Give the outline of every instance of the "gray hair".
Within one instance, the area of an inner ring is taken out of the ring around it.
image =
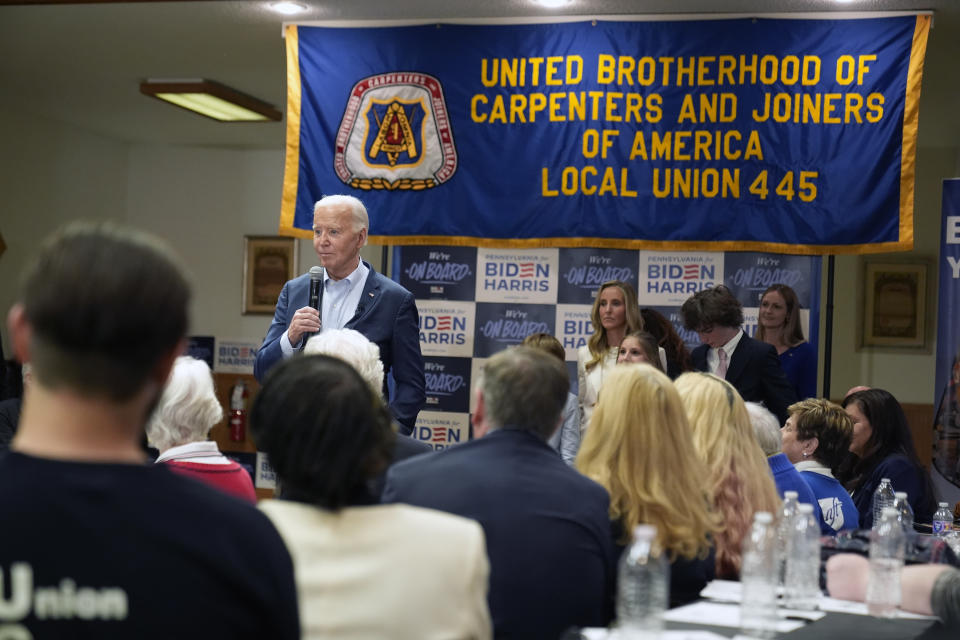
[[[210,429],[223,418],[223,410],[216,396],[211,371],[206,362],[189,356],[182,356],[177,358],[169,379],[153,415],[146,428],[148,442],[162,452],[172,447],[205,440]]]
[[[314,355],[321,354],[336,357],[350,364],[370,386],[378,396],[382,394],[383,390],[384,367],[380,359],[380,351],[378,346],[356,330],[350,329],[330,329],[310,338],[303,350],[304,355]]]
[[[518,346],[497,353],[484,364],[479,384],[482,391],[489,422],[492,428],[506,428],[533,431],[546,441],[558,427],[561,413],[566,403],[569,390],[569,377],[565,366],[553,355],[541,350],[530,347]]]
[[[759,403],[751,402],[745,402],[746,408],[757,439],[765,455],[771,456],[781,452],[782,444],[779,421],[772,413]]]
[[[359,199],[353,196],[347,195],[330,195],[322,198],[314,204],[314,216],[320,209],[335,206],[344,206],[348,207],[354,222],[354,232],[358,233],[363,229],[369,230],[369,218],[365,207]]]

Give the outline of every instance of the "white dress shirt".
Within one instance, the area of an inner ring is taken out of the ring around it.
[[[728,371],[731,362],[732,356],[742,337],[744,335],[741,328],[732,339],[720,347],[727,355],[727,361]],[[720,362],[718,353],[718,349],[710,348],[707,353],[707,365],[710,373],[716,374],[718,370]]]

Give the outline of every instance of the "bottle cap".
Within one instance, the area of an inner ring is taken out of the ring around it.
[[[907,493],[902,491],[898,491],[894,493],[897,499],[902,499],[906,500],[907,498]]]
[[[949,508],[949,503],[947,502],[939,502],[938,506],[941,507],[945,508]]]
[[[754,514],[754,522],[757,522],[766,524],[770,524],[773,520],[772,514],[768,512],[763,511],[759,511]]]
[[[794,499],[798,498],[798,492],[796,491],[787,491],[783,494],[786,499],[794,498]]]
[[[800,503],[798,509],[800,514],[813,514],[813,505],[808,503]]]
[[[636,540],[642,539],[651,540],[656,537],[656,527],[653,525],[645,524],[635,525],[633,532],[633,539]]]
[[[891,482],[890,478],[883,477],[885,478],[881,478],[881,483],[891,483]]]

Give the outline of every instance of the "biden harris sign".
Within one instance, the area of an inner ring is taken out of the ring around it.
[[[911,249],[913,242],[913,192],[919,96],[930,15],[875,17],[837,19],[776,17],[658,21],[597,20],[536,24],[449,24],[337,27],[289,25],[285,28],[288,78],[286,157],[280,231],[291,235],[310,235],[313,204],[325,194],[348,193],[362,197],[370,213],[370,236],[374,243],[522,249],[587,246],[668,251],[752,251],[801,254],[856,253]],[[459,272],[454,264],[410,272],[437,289],[496,279],[498,290],[510,294],[553,285],[558,266],[505,260],[485,263],[474,273]],[[663,300],[697,267],[696,282],[710,280],[709,265],[662,264]]]

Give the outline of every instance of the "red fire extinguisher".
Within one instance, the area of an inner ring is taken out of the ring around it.
[[[238,379],[234,386],[232,387],[230,397],[230,414],[229,421],[231,441],[241,442],[245,440],[246,422],[247,418],[246,413],[246,405],[248,397],[248,391],[243,379]]]

